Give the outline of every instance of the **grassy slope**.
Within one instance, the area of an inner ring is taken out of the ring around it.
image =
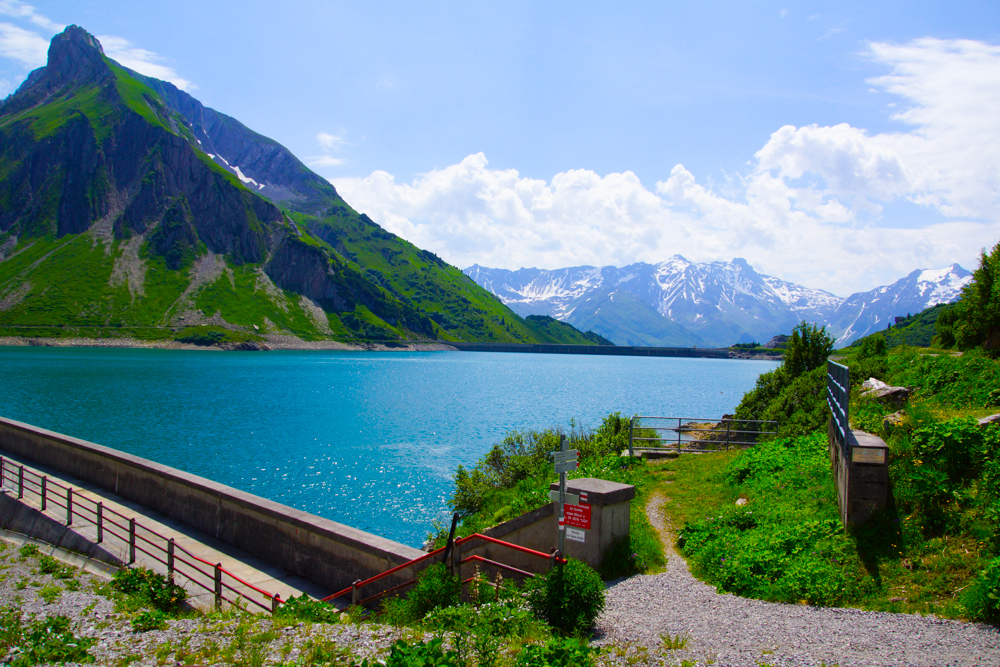
[[[881,335],[885,338],[887,347],[896,347],[902,345],[906,345],[918,347],[929,347],[935,334],[935,325],[941,313],[954,307],[954,304],[939,304],[911,316],[883,331],[854,341],[848,348],[860,347],[865,339],[872,336]]]
[[[884,436],[890,447],[890,470],[894,500],[887,511],[867,526],[844,534],[838,518],[836,496],[828,460],[825,433],[775,441],[740,454],[686,455],[662,468],[672,485],[660,487],[670,499],[667,509],[675,528],[682,528],[680,542],[695,574],[729,592],[770,600],[853,606],[878,610],[931,613],[960,619],[975,615],[966,595],[1000,546],[998,528],[988,478],[974,471],[988,469],[1000,433],[978,429],[963,418],[997,412],[986,404],[1000,399],[1000,364],[975,354],[961,357],[923,355],[912,349],[901,349],[887,358],[886,380],[918,388],[900,425],[883,431],[883,417],[894,409],[854,397],[851,408],[854,425]],[[743,506],[734,504],[740,496],[749,502]]]

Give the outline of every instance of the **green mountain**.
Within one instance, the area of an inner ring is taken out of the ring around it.
[[[128,335],[149,338],[192,337],[204,340],[249,340],[290,334],[306,340],[383,341],[415,340],[592,343],[585,335],[569,326],[554,329],[525,321],[453,266],[379,227],[370,218],[351,209],[331,184],[312,172],[280,144],[205,106],[171,84],[139,75],[107,58],[96,38],[73,25],[51,40],[47,66],[34,71],[14,94],[0,104],[0,335]]]
[[[929,347],[936,332],[936,323],[939,316],[943,313],[954,308],[957,303],[942,303],[901,319],[890,327],[882,331],[854,341],[849,347],[860,347],[866,339],[880,334],[885,338],[887,347],[891,348],[901,345],[906,345],[918,347]]]

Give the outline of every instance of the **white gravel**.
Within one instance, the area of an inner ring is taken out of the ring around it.
[[[685,659],[702,664],[712,660],[719,667],[756,667],[760,665],[866,667],[911,666],[971,666],[994,667],[1000,664],[1000,633],[993,626],[915,615],[771,603],[718,593],[714,587],[694,579],[685,562],[666,541],[669,559],[666,572],[657,575],[639,576],[611,583],[607,590],[606,609],[598,620],[597,643],[607,645],[613,664],[632,664],[649,654],[649,664],[678,664]],[[649,503],[650,521],[666,536],[661,510],[662,496]],[[661,636],[678,637],[686,634],[689,638],[684,650],[664,650]]]

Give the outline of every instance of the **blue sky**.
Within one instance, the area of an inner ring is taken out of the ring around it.
[[[0,92],[10,93],[44,57],[45,43],[66,24],[77,23],[100,38],[108,55],[144,73],[172,80],[205,103],[278,140],[336,185],[348,201],[389,229],[459,266],[545,267],[659,261],[677,253],[697,262],[744,257],[759,271],[843,295],[897,279],[914,269],[958,263],[973,269],[979,250],[1000,241],[1000,6],[995,3],[811,2],[592,3],[186,2],[164,3],[0,0]]]

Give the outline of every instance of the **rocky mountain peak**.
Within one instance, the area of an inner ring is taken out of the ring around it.
[[[0,107],[1,113],[14,113],[35,107],[65,92],[83,85],[100,84],[113,75],[105,59],[102,46],[95,37],[79,26],[71,25],[52,39],[49,47],[47,65],[33,71],[13,95],[7,98]]]
[[[79,26],[71,25],[52,39],[48,52],[47,76],[56,81],[66,83],[92,80],[110,71],[103,58],[104,54],[101,44],[95,37]]]

